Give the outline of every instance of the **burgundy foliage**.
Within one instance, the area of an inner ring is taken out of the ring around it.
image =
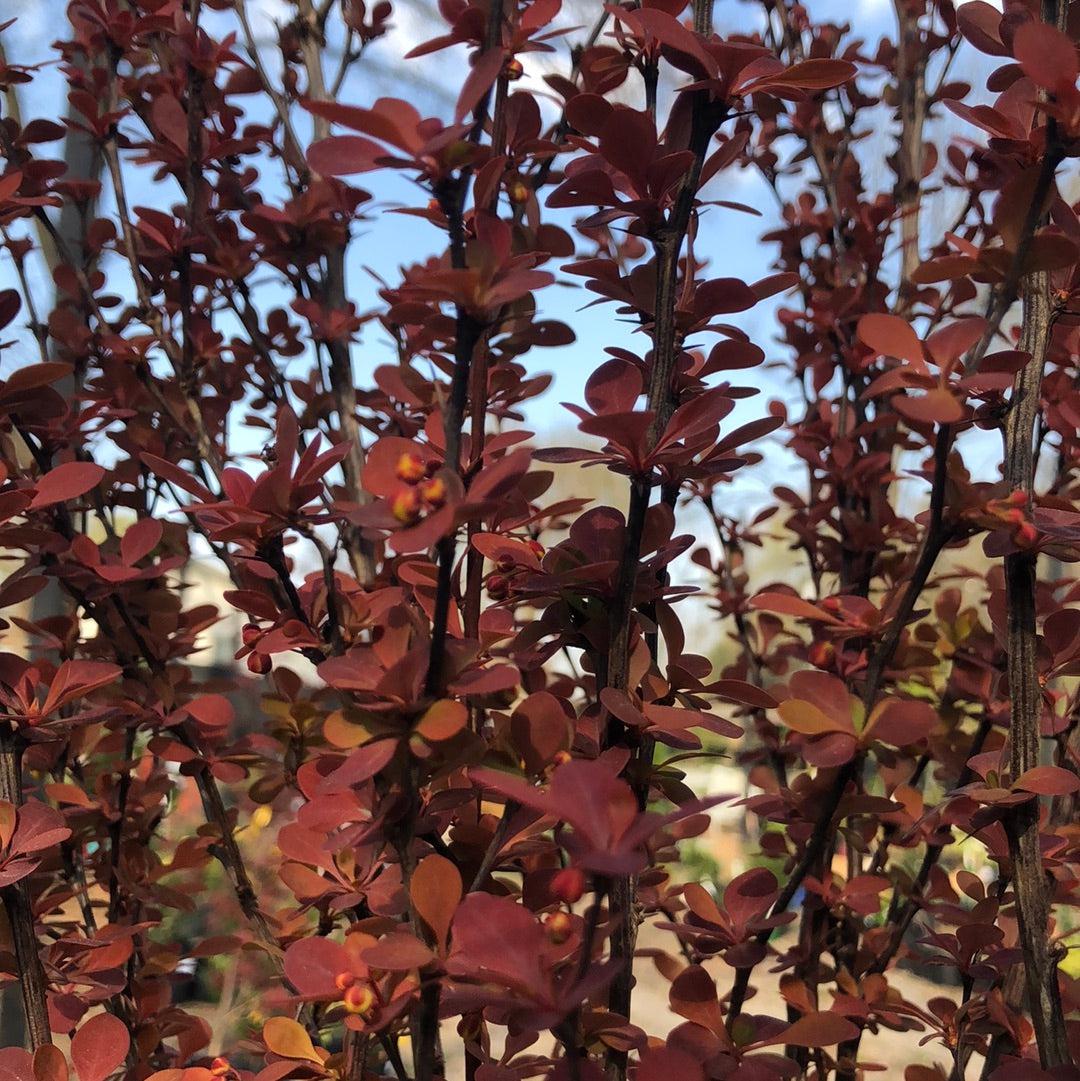
[[[0,56],[0,223],[10,287],[1,291],[0,582],[0,891],[11,930],[0,973],[25,1007],[28,1048],[0,1049],[2,1081],[363,1081],[367,1079],[780,1081],[791,1078],[1030,1081],[1079,1077],[1080,990],[1061,965],[1078,926],[1080,752],[1080,234],[1074,178],[1080,144],[1079,3],[896,0],[894,38],[873,42],[788,0],[741,4],[715,32],[710,0],[618,1],[571,29],[557,0],[444,0],[404,62],[452,73],[454,106],[433,117],[400,96],[354,101],[351,76],[396,18],[388,2],[288,0],[276,43],[256,43],[243,0],[72,0],[53,52],[69,95],[66,121],[23,115],[41,57]],[[699,884],[679,856],[719,807],[738,808],[761,826],[750,869]],[[742,173],[757,174],[780,208],[762,242],[773,270],[755,282],[715,258],[730,223],[753,209],[728,196]],[[355,299],[368,218],[389,212],[420,219],[432,242],[379,284],[373,308]],[[175,996],[180,958],[224,958],[251,1010],[223,1035]],[[554,367],[590,365],[582,401],[567,403],[575,439],[525,427]],[[600,355],[545,310],[546,296],[573,288],[595,325],[620,326]],[[210,629],[238,613],[237,676],[197,668]],[[725,512],[725,492],[751,472],[775,487],[752,521]],[[693,790],[719,752],[746,778],[739,791]],[[943,976],[941,993],[912,1001],[896,977],[910,963]],[[216,604],[194,603],[184,585],[204,566],[229,579]],[[787,565],[752,581],[750,550],[780,539]],[[668,987],[668,1020],[634,1006],[636,981]],[[872,1041],[883,1029],[906,1035],[909,1058],[882,1063]],[[407,194],[390,212],[359,185],[368,176]],[[685,618],[704,579],[711,634]],[[978,876],[946,854],[959,841],[985,864]],[[540,53],[565,70],[522,81]],[[741,328],[745,312],[772,329],[755,344]],[[797,407],[760,394],[770,379]],[[182,922],[212,913],[192,938]]]

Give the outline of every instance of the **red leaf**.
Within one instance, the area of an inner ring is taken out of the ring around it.
[[[71,1059],[80,1081],[102,1081],[124,1062],[130,1046],[130,1038],[126,1025],[112,1014],[100,1013],[89,1019],[76,1033],[71,1042]]]
[[[1013,782],[1012,788],[1034,793],[1043,796],[1061,796],[1068,795],[1080,790],[1080,778],[1070,770],[1058,766],[1046,765],[1029,769]]]
[[[462,895],[462,879],[457,867],[449,860],[437,854],[432,854],[421,861],[415,869],[410,884],[410,893],[415,911],[435,935],[435,941],[441,948],[445,946],[448,933]]]
[[[908,322],[896,316],[878,313],[865,315],[858,321],[857,332],[861,341],[879,354],[909,361],[921,370],[926,369],[922,345],[917,335]]]
[[[125,531],[121,539],[121,555],[125,565],[132,566],[149,553],[160,543],[163,531],[162,522],[146,517],[136,522]]]
[[[702,1081],[704,1074],[701,1064],[682,1051],[669,1047],[663,1047],[647,1050],[642,1054],[640,1064],[635,1076],[637,1081]]]
[[[929,704],[912,699],[889,698],[877,706],[872,712],[862,734],[862,743],[872,738],[897,747],[903,747],[915,743],[929,735],[938,721],[937,714]]]
[[[782,1044],[803,1047],[825,1047],[841,1043],[851,1039],[858,1035],[859,1029],[854,1023],[836,1013],[825,1011],[807,1014],[773,1038],[767,1041],[767,1045]]]
[[[393,932],[386,935],[377,943],[362,952],[362,960],[374,968],[390,971],[405,971],[423,967],[431,963],[435,958],[430,949],[408,932]]]
[[[1013,51],[1028,77],[1039,86],[1050,91],[1073,88],[1080,70],[1077,60],[1076,48],[1070,38],[1048,23],[1034,19],[1020,24],[1013,37]]]
[[[69,462],[54,468],[37,482],[35,495],[28,509],[34,510],[81,496],[95,487],[105,475],[105,468],[89,462]]]
[[[361,136],[344,135],[328,137],[311,145],[307,152],[307,160],[313,170],[323,176],[340,176],[370,171],[379,168],[378,159],[387,157],[387,151],[376,142]]]
[[[228,699],[224,695],[216,694],[206,694],[191,700],[184,706],[185,710],[201,724],[209,728],[226,728],[233,720],[235,716],[234,708]]]
[[[752,608],[805,619],[833,623],[837,622],[834,618],[812,604],[793,594],[766,592],[752,597],[749,603]]]
[[[455,109],[455,122],[460,123],[473,111],[493,85],[504,64],[503,50],[500,46],[485,52],[476,59],[467,78],[462,87]]]
[[[678,974],[672,983],[669,992],[669,1004],[674,1012],[718,1036],[723,1036],[726,1031],[714,981],[707,971],[699,965],[691,965]]]
[[[0,391],[0,398],[7,399],[41,387],[50,385],[70,374],[73,370],[71,365],[63,362],[52,361],[29,365],[14,371]]]
[[[20,1047],[9,1046],[0,1048],[0,1081],[36,1081],[29,1052]]]
[[[833,88],[851,80],[858,73],[855,65],[848,61],[836,59],[818,58],[803,61],[793,65],[777,75],[767,76],[750,84],[753,88],[773,86],[791,87],[806,90],[823,90]],[[750,87],[741,87],[741,92],[746,92]]]
[[[0,290],[0,330],[9,325],[18,313],[21,306],[21,297],[17,290],[13,289]]]
[[[335,980],[340,973],[350,971],[350,958],[344,947],[326,938],[312,937],[299,939],[288,947],[285,953],[284,964],[285,976],[301,995],[309,997],[339,997],[340,993],[336,987]]]
[[[920,395],[898,394],[891,399],[892,407],[902,416],[917,423],[955,423],[964,417],[964,406],[947,390],[939,386]]]

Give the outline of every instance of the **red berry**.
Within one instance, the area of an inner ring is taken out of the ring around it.
[[[579,868],[565,868],[557,873],[552,879],[551,884],[552,894],[561,901],[568,904],[575,904],[582,896],[585,889],[585,875]]]
[[[272,662],[271,657],[267,654],[253,652],[248,655],[246,663],[248,668],[253,674],[264,675],[271,671],[272,667]]]

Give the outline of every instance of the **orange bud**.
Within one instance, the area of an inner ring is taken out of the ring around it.
[[[1038,540],[1038,532],[1033,524],[1029,522],[1024,522],[1016,531],[1013,536],[1014,543],[1021,548],[1029,548],[1036,544]]]
[[[538,559],[542,559],[546,553],[545,547],[537,540],[533,539],[529,539],[526,543],[529,548],[536,557]]]
[[[426,464],[423,458],[414,452],[406,451],[400,455],[396,466],[395,473],[398,479],[410,484],[415,484],[424,478],[426,474]]]
[[[558,767],[566,764],[572,760],[571,754],[565,750],[559,750],[553,757],[552,761],[554,766]]]
[[[523,205],[528,201],[530,194],[529,187],[521,179],[517,179],[510,182],[507,186],[507,192],[510,202],[515,205]]]
[[[354,983],[356,978],[352,972],[347,971],[343,971],[338,973],[335,979],[335,986],[339,991],[344,991]]]
[[[830,642],[820,641],[816,641],[810,648],[808,652],[808,659],[815,667],[823,669],[831,666],[835,657],[835,648]]]
[[[565,943],[571,936],[573,929],[573,922],[569,914],[560,911],[548,915],[544,922],[544,926],[550,940],[557,945]]]
[[[445,482],[440,477],[434,477],[425,481],[418,486],[418,491],[423,502],[435,508],[442,507],[446,503],[447,490]]]
[[[403,487],[395,494],[391,504],[391,512],[396,519],[404,524],[412,524],[419,518],[421,510],[421,502],[420,497],[415,488]]]
[[[232,1068],[227,1058],[219,1056],[213,1059],[210,1066],[210,1071],[213,1076],[218,1077],[223,1077],[230,1073]]]
[[[1019,507],[1026,506],[1028,502],[1028,496],[1026,491],[1018,489],[1011,492],[1006,501],[1011,505]]]
[[[503,72],[508,81],[515,81],[521,78],[523,74],[523,66],[516,58],[512,58],[504,66]]]
[[[342,999],[342,1004],[347,1012],[354,1015],[366,1017],[370,1015],[377,1002],[375,993],[369,982],[355,983],[347,988]]]

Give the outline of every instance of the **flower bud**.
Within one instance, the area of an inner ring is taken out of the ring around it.
[[[402,487],[395,494],[391,502],[391,511],[395,519],[404,524],[412,524],[419,518],[421,510],[421,499],[416,489],[411,487]]]
[[[414,452],[406,451],[399,456],[395,470],[395,474],[398,479],[409,484],[415,484],[424,478],[426,474],[426,464],[423,458]]]
[[[811,646],[808,652],[808,660],[817,668],[824,669],[831,666],[835,657],[835,648],[830,642],[822,641],[816,641]]]
[[[366,982],[355,983],[348,987],[343,996],[342,1003],[346,1011],[351,1014],[363,1017],[369,1017],[376,1005],[377,1001],[375,993],[370,984]]]
[[[1024,548],[1029,548],[1035,545],[1038,540],[1038,531],[1032,523],[1028,522],[1024,522],[1015,532],[1013,536],[1013,540],[1017,547]]]
[[[425,481],[418,486],[418,491],[423,502],[436,509],[441,507],[446,503],[447,490],[445,482],[440,477],[434,477]]]
[[[573,921],[569,914],[560,911],[548,915],[544,922],[544,927],[550,940],[553,944],[560,945],[566,942],[571,936],[573,929]]]

